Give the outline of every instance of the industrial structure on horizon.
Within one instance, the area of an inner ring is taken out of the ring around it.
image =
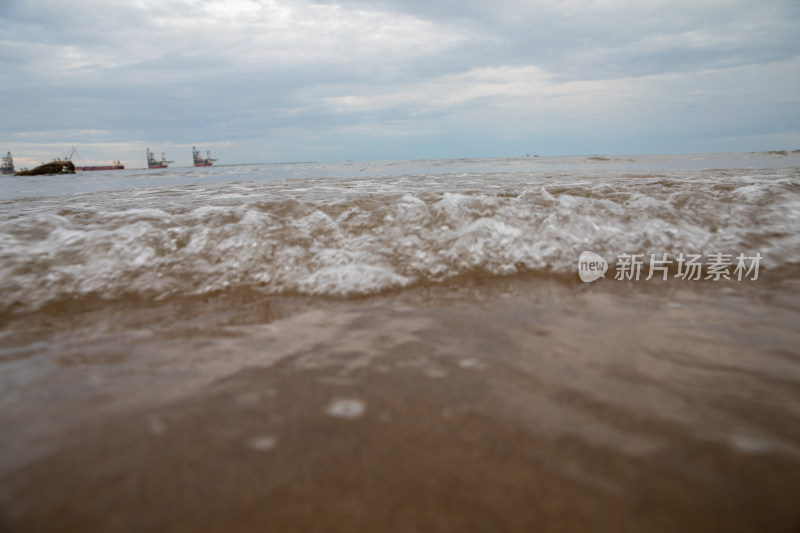
[[[154,154],[147,147],[146,153],[147,157],[148,169],[158,169],[167,168],[169,163],[174,162],[166,160],[165,154],[166,153],[162,152],[162,157],[160,161],[155,159]]]
[[[193,146],[192,152],[193,156],[193,163],[195,167],[208,167],[212,166],[213,162],[218,160],[210,157],[210,151],[206,151],[206,158],[202,158],[199,151]]]
[[[2,157],[2,164],[0,164],[0,174],[14,174],[15,172],[13,161],[10,151],[6,155]]]

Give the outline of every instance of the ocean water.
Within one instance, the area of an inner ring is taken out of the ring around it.
[[[247,165],[81,173],[70,176],[0,177],[0,430],[0,524],[19,531],[49,530],[55,522],[80,531],[312,529],[350,530],[554,530],[792,530],[800,525],[800,512],[790,496],[800,484],[800,154],[716,154],[684,156],[563,157]],[[605,277],[586,284],[578,276],[578,257],[589,250],[607,261]]]

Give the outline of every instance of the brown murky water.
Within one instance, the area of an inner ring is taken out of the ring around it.
[[[800,531],[800,237],[800,192],[797,160],[742,155],[585,161],[573,158],[387,163],[361,167],[288,166],[286,171],[310,174],[275,181],[271,165],[181,171],[175,177],[108,173],[74,182],[30,182],[51,194],[0,189],[0,532],[253,531]],[[732,275],[738,254],[763,257],[759,274],[717,281],[681,279],[677,262],[650,281],[613,279],[623,254],[677,258],[683,253],[703,255],[705,274],[715,254],[728,254]],[[578,256],[592,250],[611,263],[606,278],[583,284],[576,275]]]
[[[67,315],[56,310],[12,323],[4,363],[19,366],[2,377],[14,383],[12,396],[5,395],[0,423],[3,428],[3,521],[11,531],[251,531],[258,530],[399,531],[415,530],[466,531],[795,531],[800,522],[796,496],[800,487],[800,335],[796,328],[800,314],[796,280],[761,286],[677,281],[655,284],[603,281],[591,286],[520,276],[512,279],[472,280],[353,300],[317,300],[300,297],[258,299],[235,295],[143,306],[130,301]]]

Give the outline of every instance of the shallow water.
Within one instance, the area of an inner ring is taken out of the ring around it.
[[[271,166],[218,169],[176,169],[170,184],[138,186],[138,174],[123,178],[113,190],[6,199],[0,217],[0,311],[31,310],[76,299],[96,297],[111,300],[134,297],[160,299],[238,290],[255,291],[261,294],[366,295],[464,276],[502,276],[534,272],[544,276],[574,278],[576,260],[582,251],[592,250],[612,262],[622,253],[668,255],[674,262],[681,253],[702,255],[705,261],[715,254],[764,256],[762,267],[775,270],[800,263],[800,191],[798,166],[662,171],[598,169],[597,162],[564,161],[561,173],[543,170],[528,160],[467,161],[383,164],[359,177],[302,176],[284,180]],[[115,187],[113,171],[94,178],[106,188]],[[329,170],[312,166],[301,168],[308,175]],[[790,163],[799,157],[773,157],[768,161]],[[683,157],[682,163],[723,163]],[[64,188],[67,179],[58,175],[53,186]],[[738,163],[744,155],[728,157],[728,165]]]
[[[0,441],[0,523],[12,530],[116,531],[151,530],[508,530],[793,531],[800,524],[795,495],[800,484],[800,241],[796,236],[800,207],[800,170],[793,159],[743,154],[625,160],[524,160],[375,163],[350,176],[348,164],[288,166],[297,175],[272,177],[270,165],[174,171],[169,183],[132,186],[138,178],[93,177],[98,189],[25,196],[6,191],[0,222],[1,337],[0,360],[0,429],[12,438]],[[649,280],[615,280],[620,254],[701,254],[705,278],[713,253],[731,254],[730,279],[681,279],[676,264]],[[589,249],[610,262],[607,278],[584,284],[577,278],[578,255]],[[758,278],[732,274],[738,253],[762,256]]]

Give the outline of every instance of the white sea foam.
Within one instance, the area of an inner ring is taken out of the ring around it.
[[[269,451],[275,448],[277,444],[277,438],[270,436],[258,436],[250,439],[247,443],[248,447],[252,450],[262,452]]]
[[[700,171],[638,174],[526,173],[460,173],[336,179],[300,178],[285,182],[251,182],[190,187],[151,187],[127,191],[88,193],[70,198],[39,198],[5,201],[0,220],[0,309],[33,309],[61,299],[94,296],[113,299],[131,295],[160,298],[170,295],[190,295],[244,288],[268,293],[295,293],[338,297],[373,293],[470,274],[501,276],[527,272],[575,277],[575,261],[583,250],[592,250],[611,261],[621,253],[761,253],[769,269],[800,263],[800,191],[797,168],[761,171]]]
[[[361,400],[351,399],[337,399],[330,402],[326,409],[326,413],[333,417],[349,420],[353,420],[361,417],[366,412],[366,405]]]

